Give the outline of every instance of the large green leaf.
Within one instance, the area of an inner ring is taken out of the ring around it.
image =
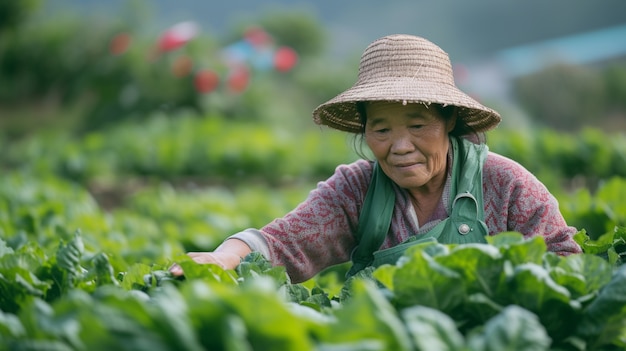
[[[56,254],[56,260],[58,267],[67,273],[67,279],[63,287],[73,287],[74,281],[83,274],[85,270],[81,266],[81,259],[85,249],[80,232],[76,232],[74,238],[66,244],[62,242],[60,244]]]
[[[489,297],[482,293],[475,293],[469,295],[466,303],[463,307],[463,315],[460,316],[463,318],[463,327],[468,327],[470,328],[475,325],[481,325],[491,318],[499,313],[503,310],[505,301],[501,301],[497,299]]]
[[[0,258],[8,254],[13,254],[14,250],[10,247],[8,247],[5,241],[0,238]]]
[[[375,269],[372,275],[377,281],[391,291],[395,290],[393,283],[394,281],[394,276],[398,268],[397,266],[388,264],[384,264]]]
[[[556,283],[568,289],[572,294],[572,298],[586,298],[590,295],[594,295],[605,285],[611,280],[613,270],[611,265],[605,260],[594,255],[588,255],[579,254],[575,255],[571,255],[561,258],[556,266],[550,269],[550,274]]]
[[[123,278],[120,286],[126,290],[139,289],[144,286],[144,276],[145,276],[151,273],[152,269],[149,265],[137,263],[128,267],[126,272],[122,276]]]
[[[584,336],[594,347],[598,347],[609,344],[613,344],[620,340],[624,341],[623,339],[626,333],[626,266],[621,266],[615,272],[611,279],[600,291],[596,299],[585,308],[582,322],[579,324],[577,332]]]
[[[395,350],[399,351],[412,349],[409,335],[393,307],[370,280],[356,279],[352,283],[352,294],[349,300],[344,303],[335,312],[336,321],[329,325],[327,334],[323,339],[327,344],[349,345],[357,346],[361,343],[367,343],[367,349],[386,350]]]
[[[51,287],[51,283],[45,278],[40,279],[37,275],[38,271],[47,261],[47,257],[41,248],[35,243],[29,243],[14,250],[5,246],[3,241],[0,245],[4,254],[0,258],[0,310],[7,312],[17,312],[22,304],[26,303],[31,297],[44,297]]]
[[[454,351],[460,350],[464,347],[465,341],[463,336],[458,330],[454,321],[447,315],[435,309],[422,306],[415,306],[402,310],[401,315],[412,338],[413,343],[417,350],[427,351],[432,350],[447,351],[445,350]]]
[[[20,268],[29,271],[34,272],[44,264],[48,259],[48,258],[41,246],[36,242],[29,242],[14,250],[9,247],[0,248],[0,251],[4,250],[4,255],[0,256],[0,273],[7,273],[16,268]]]
[[[224,338],[225,343],[224,348],[225,351],[253,351],[252,344],[251,346],[248,339],[247,330],[245,324],[240,317],[233,315],[228,315],[223,322],[226,336]]]
[[[187,344],[182,340],[175,338],[176,330],[168,325],[169,321],[163,319],[163,314],[158,312],[161,310],[150,301],[146,301],[145,297],[131,291],[125,291],[115,286],[109,285],[98,288],[94,293],[91,307],[81,308],[73,307],[81,312],[78,318],[83,327],[81,332],[82,342],[86,345],[85,349],[94,350],[104,350],[108,349],[123,350],[167,350]],[[67,312],[72,310],[73,306],[69,305],[62,310]],[[180,323],[182,327],[186,327],[180,320],[176,319],[175,322]],[[93,329],[89,320],[95,320]],[[169,301],[177,306],[181,301],[175,302]],[[75,299],[73,303],[79,303]],[[56,309],[60,309],[61,304]]]
[[[601,235],[597,235],[597,239],[591,239],[587,234],[585,230],[582,230],[577,233],[574,236],[575,241],[580,245],[584,253],[589,254],[601,255],[606,253],[609,249],[613,247],[613,242],[614,232],[608,232]]]
[[[486,323],[482,331],[471,334],[468,339],[468,344],[472,351],[534,351],[549,350],[551,345],[551,340],[546,331],[535,314],[518,306],[512,305],[505,308],[501,313],[490,320]]]
[[[503,280],[503,257],[499,250],[494,246],[481,244],[467,244],[458,246],[452,249],[448,255],[435,257],[435,260],[440,264],[455,271],[461,275],[468,294],[480,292],[488,296],[494,296]]]
[[[198,280],[192,281],[182,287],[182,293],[189,306],[194,306],[190,310],[190,318],[198,333],[210,333],[213,339],[201,336],[203,347],[210,349],[219,349],[228,343],[224,338],[238,336],[226,334],[237,332],[241,337],[240,328],[230,329],[233,325],[226,321],[233,315],[240,319],[245,327],[247,340],[254,350],[307,350],[312,348],[312,342],[310,334],[315,323],[311,320],[297,317],[288,306],[287,302],[279,298],[276,284],[267,277],[260,277],[252,283],[233,286]]]
[[[39,298],[44,296],[51,286],[49,282],[39,280],[34,274],[22,268],[17,267],[8,272],[9,276],[6,276],[0,273],[0,310],[7,312],[17,313],[20,309],[22,305],[26,305],[26,303],[36,297]]]
[[[96,286],[111,285],[118,285],[119,281],[115,277],[113,268],[110,263],[108,256],[104,253],[100,253],[92,258],[91,262],[93,267],[89,272],[89,276],[93,274]]]
[[[210,284],[206,281],[198,280],[190,280],[180,287],[181,294],[189,307],[188,314],[191,326],[197,333],[197,337],[203,347],[207,350],[227,350],[228,346],[238,342],[229,339],[246,337],[238,343],[249,345],[247,333],[247,328],[245,323],[223,300],[221,296],[235,292],[228,287],[230,286]]]
[[[413,250],[408,258],[401,267],[396,270],[393,279],[394,295],[394,303],[401,307],[405,307],[415,305],[421,305],[435,308],[448,313],[462,304],[466,297],[465,285],[461,274],[440,264],[432,257],[425,252],[420,250]]]
[[[274,266],[258,252],[252,252],[244,257],[235,270],[239,276],[239,280],[244,282],[248,279],[263,275],[271,277],[279,285],[290,283],[290,279],[286,272],[285,266]]]
[[[560,302],[565,304],[569,304],[571,297],[570,291],[556,283],[551,277],[548,271],[541,266],[533,263],[519,264],[514,269],[513,275],[510,279],[510,283],[515,296],[511,297],[517,304],[532,311],[542,311],[543,307],[548,305],[549,303]]]
[[[242,318],[247,328],[250,342],[254,350],[306,350],[312,348],[312,341],[309,335],[309,321],[305,321],[296,317],[287,306],[285,301],[279,299],[276,293],[276,285],[267,278],[257,280],[254,284],[247,284],[241,287],[241,291],[223,297],[225,303]]]
[[[160,335],[172,349],[180,350],[199,351],[203,350],[197,338],[188,315],[188,311],[189,307],[183,297],[173,285],[166,284],[161,289],[157,290],[151,302],[150,306],[152,307],[150,312],[152,324],[150,329]]]
[[[526,239],[522,235],[521,233],[513,232],[504,232],[497,235],[487,237],[488,243],[497,247],[501,250],[505,259],[510,261],[514,265],[526,263],[532,263],[541,264],[543,255],[545,254],[547,250],[545,242],[542,236],[536,236]]]
[[[93,304],[85,304],[82,310],[72,303],[72,308],[67,310],[67,314],[63,312],[58,313],[53,306],[40,299],[33,299],[20,313],[20,318],[29,338],[25,340],[33,341],[35,340],[53,343],[57,341],[77,349],[84,348],[80,335],[81,329],[80,323],[76,316],[81,310],[89,311]],[[67,301],[73,299],[69,295]],[[99,320],[94,320],[95,324],[99,323]],[[81,291],[78,291],[79,294],[85,294]]]
[[[288,300],[294,302],[299,303],[307,300],[310,296],[310,292],[307,288],[300,284],[288,284],[280,289],[285,292]]]
[[[506,248],[512,245],[515,245],[523,242],[524,238],[522,234],[518,232],[502,232],[497,235],[491,236],[487,236],[486,239],[487,243],[496,247],[501,248]]]
[[[575,328],[581,313],[581,306],[580,302],[571,299],[571,294],[569,290],[554,281],[547,270],[541,266],[533,263],[528,263],[519,265],[515,268],[512,277],[510,278],[511,288],[510,298],[512,303],[520,306],[538,315],[545,328],[555,342],[560,342],[570,334],[571,328]]]
[[[25,330],[21,322],[17,316],[13,314],[9,313],[5,313],[0,310],[0,340],[9,340],[15,338],[22,338],[25,334]]]

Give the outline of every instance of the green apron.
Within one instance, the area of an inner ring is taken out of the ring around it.
[[[359,225],[356,237],[358,243],[351,256],[353,265],[346,275],[351,276],[368,266],[378,267],[383,264],[394,264],[402,255],[407,248],[418,243],[434,239],[441,243],[450,244],[475,243],[485,243],[488,230],[484,220],[482,185],[482,168],[488,152],[488,147],[483,144],[478,145],[462,138],[450,137],[453,150],[453,160],[450,190],[450,194],[457,194],[449,205],[450,216],[439,223],[428,232],[420,235],[411,237],[402,243],[387,249],[379,250],[389,230],[392,215],[395,204],[395,194],[392,181],[384,174],[379,164],[375,163],[370,183],[359,219]]]

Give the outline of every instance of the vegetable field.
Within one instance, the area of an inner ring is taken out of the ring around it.
[[[158,25],[145,22],[151,2],[133,1],[109,20],[84,15],[62,19],[36,9],[47,2],[32,0],[2,0],[0,7],[0,259],[0,351],[184,351],[209,350],[240,351],[379,351],[626,350],[626,135],[624,131],[626,72],[622,61],[596,67],[555,67],[520,80],[511,90],[522,109],[494,106],[504,117],[502,126],[486,135],[489,149],[516,160],[536,175],[557,198],[566,221],[579,230],[575,237],[585,252],[563,258],[547,251],[541,235],[524,241],[520,233],[503,233],[489,238],[488,243],[454,246],[428,242],[413,247],[395,264],[367,270],[345,280],[346,264],[331,267],[303,283],[293,284],[283,267],[274,267],[257,253],[249,254],[234,271],[195,263],[185,253],[213,250],[229,235],[247,228],[258,228],[296,207],[318,183],[332,174],[336,166],[368,156],[359,139],[312,124],[310,111],[355,82],[357,56],[338,59],[326,52],[327,28],[308,13],[271,12],[237,26],[221,37],[186,20],[156,33]],[[174,278],[167,270],[175,262],[183,266],[185,278]],[[546,129],[557,124],[576,134]]]
[[[366,271],[346,281],[344,265],[332,267],[303,284],[292,284],[282,267],[273,267],[256,253],[247,256],[236,270],[226,271],[214,265],[196,265],[184,252],[213,249],[229,234],[250,227],[258,227],[290,210],[304,199],[315,183],[331,174],[337,164],[356,159],[350,138],[327,131],[305,130],[299,136],[259,125],[239,124],[215,117],[202,118],[180,116],[154,118],[139,124],[127,123],[79,137],[61,134],[41,135],[2,145],[3,176],[0,180],[0,347],[9,350],[527,350],[620,350],[626,347],[626,166],[626,142],[623,136],[608,136],[592,129],[576,136],[545,131],[531,134],[498,130],[487,138],[491,149],[518,160],[538,175],[558,197],[565,219],[581,231],[575,236],[586,252],[564,258],[548,252],[540,236],[526,241],[517,233],[503,233],[482,244],[454,246],[430,242],[411,248],[397,264]],[[186,274],[184,278],[173,278],[166,269],[174,262],[180,262]]]

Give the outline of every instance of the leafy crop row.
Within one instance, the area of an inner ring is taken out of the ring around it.
[[[626,135],[618,133],[614,134],[608,134],[596,129],[587,128],[578,133],[573,134],[558,132],[548,129],[498,133],[500,132],[489,133],[488,142],[490,149],[518,161],[551,187],[561,187],[564,180],[584,180],[580,186],[594,189],[598,186],[598,182],[614,176],[622,177],[626,176]]]
[[[359,276],[348,281],[338,296],[332,296],[319,286],[292,285],[282,267],[272,267],[257,255],[249,255],[235,271],[225,271],[214,265],[199,265],[181,256],[179,261],[187,273],[184,280],[173,279],[165,270],[140,264],[129,265],[128,272],[115,272],[104,253],[85,258],[81,237],[77,235],[66,244],[61,241],[54,255],[47,256],[31,244],[14,250],[4,244],[0,247],[0,336],[7,349],[102,350],[114,348],[124,350],[428,350],[435,348],[445,350],[611,350],[626,346],[626,266],[615,268],[598,256],[587,254],[561,257],[548,253],[541,237],[525,241],[516,233],[502,233],[487,244],[452,246],[429,243],[413,248],[394,266],[386,265],[372,272],[374,278]]]
[[[586,253],[562,258],[548,252],[540,237],[524,241],[517,233],[502,233],[483,245],[446,246],[430,242],[408,251],[396,266],[385,266],[344,282],[339,273],[341,268],[328,270],[303,284],[292,284],[282,267],[273,267],[257,255],[249,255],[235,271],[226,271],[212,265],[198,265],[183,254],[188,248],[210,249],[231,232],[249,226],[257,226],[293,205],[306,194],[298,191],[277,193],[260,188],[235,191],[217,188],[185,192],[164,186],[132,196],[124,207],[105,214],[82,187],[53,177],[34,178],[20,174],[7,174],[0,183],[0,344],[9,349],[46,350],[204,350],[433,350],[501,350],[506,348],[516,350],[616,350],[626,346],[626,278],[622,256],[626,251],[626,229],[623,221],[595,240],[582,231],[576,236]],[[166,270],[174,259],[185,269],[185,279],[175,279]],[[626,183],[616,178],[606,192],[612,195],[624,191]],[[608,203],[606,198],[595,197],[589,204]]]
[[[356,158],[350,136],[329,130],[310,129],[297,132],[251,123],[227,121],[219,116],[200,117],[188,115],[156,116],[140,123],[126,123],[107,130],[96,131],[79,138],[63,135],[38,136],[12,144],[0,162],[10,168],[28,168],[34,171],[52,173],[83,182],[124,177],[154,177],[163,178],[200,177],[204,179],[233,180],[260,179],[269,184],[279,183],[289,178],[323,179],[330,175],[338,164],[352,161]],[[534,173],[551,188],[560,188],[565,180],[569,182],[578,179],[587,180],[579,185],[597,188],[598,182],[613,176],[626,177],[626,140],[623,135],[607,135],[597,130],[590,129],[574,135],[546,130],[529,133],[517,131],[496,130],[487,136],[490,149],[518,161]]]
[[[9,168],[24,168],[32,171],[56,174],[74,180],[85,182],[145,176],[169,179],[184,177],[200,177],[211,180],[225,180],[261,179],[270,184],[282,182],[285,177],[307,177],[316,178],[329,176],[338,164],[355,160],[345,135],[334,132],[307,131],[299,135],[290,134],[285,131],[253,123],[238,123],[215,117],[199,118],[189,115],[182,115],[174,117],[155,117],[142,124],[126,124],[109,130],[91,133],[77,140],[68,135],[55,134],[37,137],[12,144],[2,162]]]

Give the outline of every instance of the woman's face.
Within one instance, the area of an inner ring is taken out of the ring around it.
[[[411,103],[404,105],[399,102],[391,102],[382,101],[366,103],[365,110],[366,114],[365,137],[366,142],[381,166],[386,175],[401,187],[411,190],[421,191],[428,190],[431,186],[439,187],[445,182],[447,156],[449,144],[448,134],[454,127],[455,117],[446,122],[436,106],[429,107],[419,103]]]

